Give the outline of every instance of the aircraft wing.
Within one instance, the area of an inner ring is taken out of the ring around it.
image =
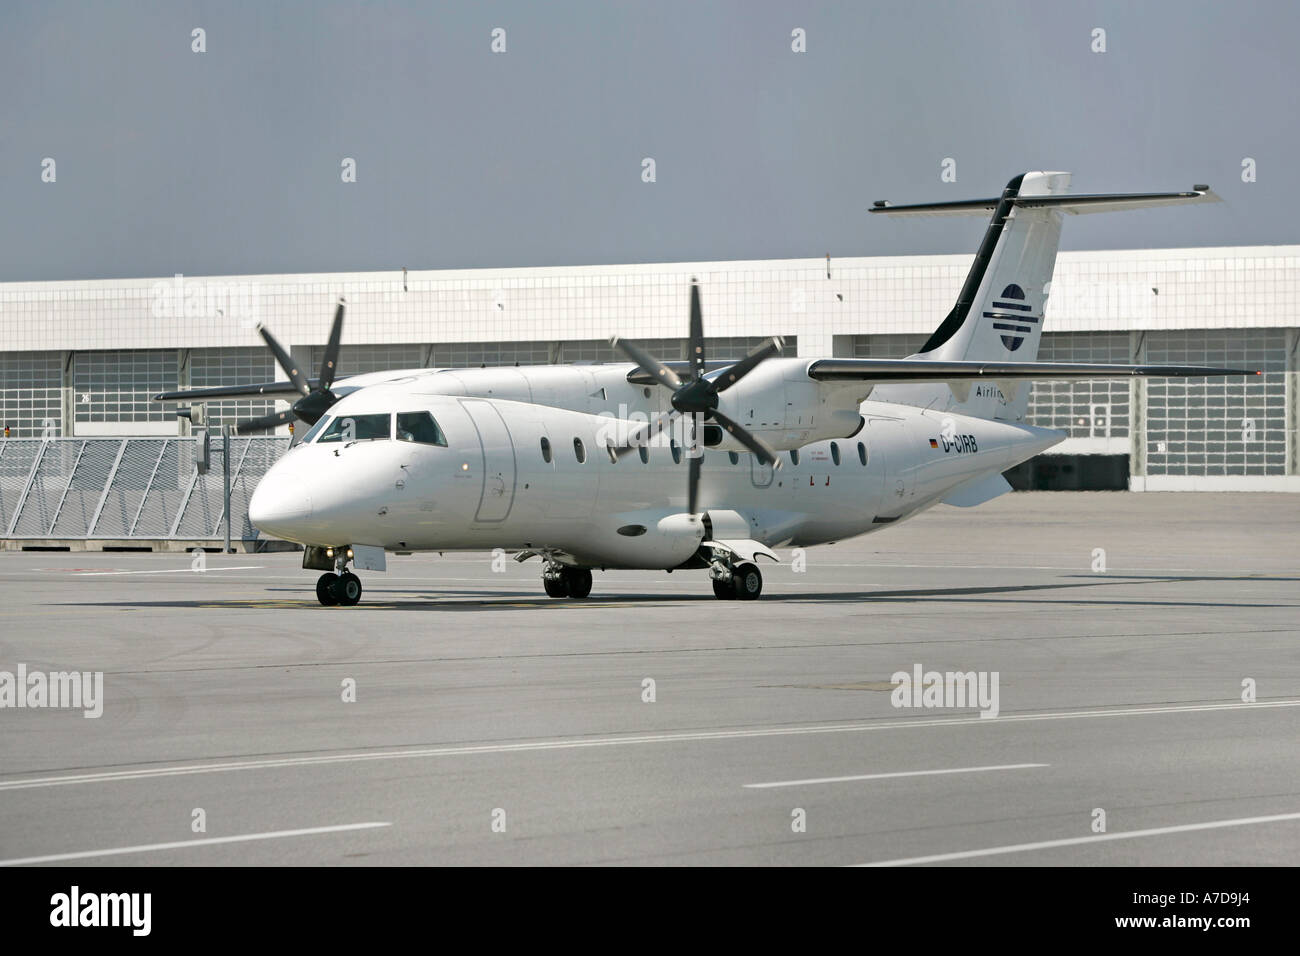
[[[1260,375],[1259,371],[1215,367],[1031,362],[936,361],[913,359],[868,359],[834,358],[814,360],[807,368],[808,377],[817,381],[858,381],[880,383],[901,383],[987,379],[994,380],[1075,380],[1143,377],[1179,377]]]
[[[156,401],[198,401],[237,397],[247,397],[285,395],[299,396],[299,392],[290,381],[215,387],[157,393],[152,398]],[[309,379],[310,386],[315,387],[318,383],[317,379]]]
[[[269,383],[258,383],[164,392],[154,395],[152,400],[165,402],[208,401],[242,397],[281,396],[287,399],[299,397],[299,393],[291,381],[278,381]],[[430,374],[434,369],[395,369],[376,373],[363,373],[339,378],[333,388],[334,393],[341,396],[363,387],[382,384],[417,375]],[[318,378],[309,378],[308,383],[311,388],[316,388],[320,383]]]

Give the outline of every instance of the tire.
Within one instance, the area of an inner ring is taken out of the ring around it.
[[[715,597],[721,600],[736,600],[736,595],[733,582],[724,582],[717,579],[712,579],[712,586]]]
[[[325,606],[334,606],[339,602],[334,589],[339,576],[332,572],[326,572],[319,577],[316,586],[316,594],[320,603]]]
[[[336,600],[341,606],[354,606],[359,602],[362,592],[362,586],[358,577],[350,572],[346,572],[338,577],[333,589]]]
[[[733,572],[733,585],[735,597],[739,600],[756,600],[762,592],[762,576],[758,568],[754,564],[745,563],[738,566]]]
[[[566,570],[564,577],[567,585],[568,597],[575,599],[583,599],[589,596],[592,589],[593,581],[591,571],[587,569],[570,568]]]
[[[543,583],[545,591],[548,597],[555,598],[563,598],[569,596],[567,575],[563,575],[551,576],[543,575]]]

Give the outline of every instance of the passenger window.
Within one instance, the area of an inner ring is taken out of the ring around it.
[[[644,465],[648,463],[648,447],[644,445],[641,445],[638,450],[640,459]]]
[[[680,464],[682,455],[680,445],[679,447],[675,440],[670,440],[670,448],[674,464]]]
[[[331,420],[330,424],[317,440],[317,443],[386,440],[391,439],[391,414],[374,414],[372,415],[341,415]]]
[[[396,435],[399,440],[447,447],[447,440],[430,412],[421,410],[420,412],[398,413],[396,417]]]
[[[832,459],[835,466],[839,466],[841,461],[839,445],[833,441],[830,445]]]
[[[586,457],[585,448],[581,439],[576,436],[573,440],[573,444],[575,456],[578,463],[585,463]]]
[[[548,438],[544,436],[540,440],[541,453],[544,462],[550,464],[552,461],[552,449]]]
[[[863,467],[866,467],[868,459],[866,445],[860,441],[857,445],[858,456]]]
[[[732,465],[737,465],[739,461],[738,453],[731,451],[728,454],[729,460]]]
[[[791,464],[797,466],[799,463],[799,453],[798,449],[791,449],[789,453]]]

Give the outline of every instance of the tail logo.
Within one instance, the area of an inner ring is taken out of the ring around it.
[[[1041,317],[1032,315],[1033,309],[1026,301],[1025,291],[1017,284],[1013,283],[1006,286],[999,297],[992,302],[992,311],[985,311],[982,316],[993,320],[993,328],[999,332],[1002,343],[1010,351],[1014,352],[1020,347],[1026,336],[1041,321]]]

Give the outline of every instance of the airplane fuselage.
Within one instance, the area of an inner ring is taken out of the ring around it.
[[[816,545],[884,528],[942,500],[956,488],[996,474],[1059,440],[1057,431],[868,401],[860,404],[857,426],[846,436],[782,452],[776,470],[746,451],[704,450],[699,508],[705,523],[686,514],[688,446],[670,437],[616,460],[609,452],[626,420],[607,409],[648,397],[638,388],[600,398],[603,414],[494,397],[431,394],[394,381],[346,396],[331,411],[331,419],[429,411],[445,438],[445,446],[386,438],[347,441],[310,440],[292,449],[259,486],[252,517],[261,530],[308,545],[364,544],[402,551],[481,549],[533,550],[561,556],[566,563],[597,568],[675,568],[690,560],[704,538],[750,539],[771,547]],[[594,375],[569,394],[569,401],[592,403]],[[478,376],[462,373],[469,391]]]

